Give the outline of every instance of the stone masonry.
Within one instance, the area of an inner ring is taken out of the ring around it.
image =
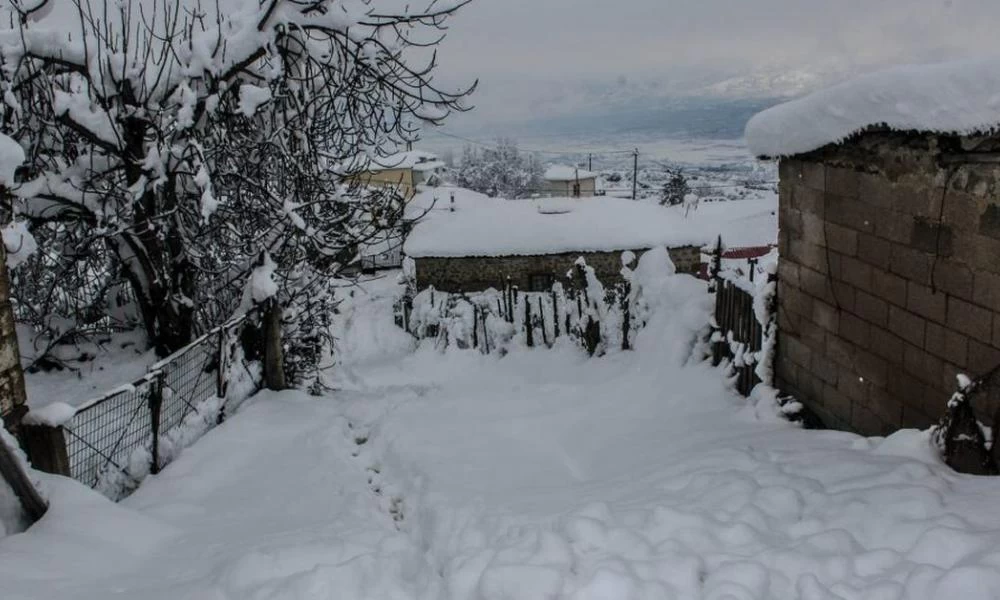
[[[927,427],[938,420],[956,386],[957,373],[978,377],[1000,365],[1000,164],[996,160],[1000,139],[893,133],[872,131],[850,141],[780,161],[779,343],[775,369],[780,388],[797,396],[829,426],[877,436],[904,427]],[[981,420],[991,424],[996,406],[976,406]]]
[[[609,252],[582,252],[545,255],[487,257],[424,257],[416,258],[417,285],[420,290],[432,285],[439,290],[449,292],[474,292],[491,288],[502,289],[507,278],[522,290],[530,290],[532,276],[547,275],[554,281],[564,281],[567,272],[571,270],[576,260],[582,255],[589,266],[593,267],[600,281],[606,285],[613,285],[621,281],[621,251]],[[678,272],[697,273],[701,262],[701,251],[695,245],[668,249]],[[636,257],[640,256],[646,250],[635,250]]]
[[[6,264],[6,253],[3,243],[0,243],[0,415],[7,427],[13,428],[21,416],[26,398],[24,382],[14,324],[13,314],[9,300],[10,284]]]

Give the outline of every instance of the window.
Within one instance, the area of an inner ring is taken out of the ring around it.
[[[554,277],[550,274],[547,273],[543,274],[532,274],[529,278],[529,291],[536,292],[541,292],[550,291],[554,282]]]

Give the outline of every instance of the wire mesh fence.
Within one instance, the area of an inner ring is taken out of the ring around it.
[[[116,500],[130,493],[147,473],[156,472],[174,458],[177,440],[186,437],[177,433],[187,427],[204,431],[223,419],[228,405],[240,401],[258,389],[261,384],[260,369],[251,364],[256,357],[253,351],[246,352],[247,341],[259,335],[259,312],[252,312],[208,332],[183,349],[154,365],[143,378],[80,406],[64,428],[70,475]],[[236,380],[240,385],[230,386]]]

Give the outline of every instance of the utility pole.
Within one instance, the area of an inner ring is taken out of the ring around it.
[[[588,171],[591,171],[591,173],[593,169],[592,166],[592,154],[588,154]]]
[[[633,185],[632,200],[637,200],[637,184],[638,162],[639,152],[637,148],[634,151],[634,158],[633,181]]]

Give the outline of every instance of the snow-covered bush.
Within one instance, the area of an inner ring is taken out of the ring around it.
[[[499,138],[496,142],[496,146],[478,150],[470,145],[465,147],[461,161],[455,170],[455,181],[459,186],[495,197],[514,199],[526,198],[541,191],[544,183],[542,163],[534,156],[520,154],[516,141],[506,138]]]

